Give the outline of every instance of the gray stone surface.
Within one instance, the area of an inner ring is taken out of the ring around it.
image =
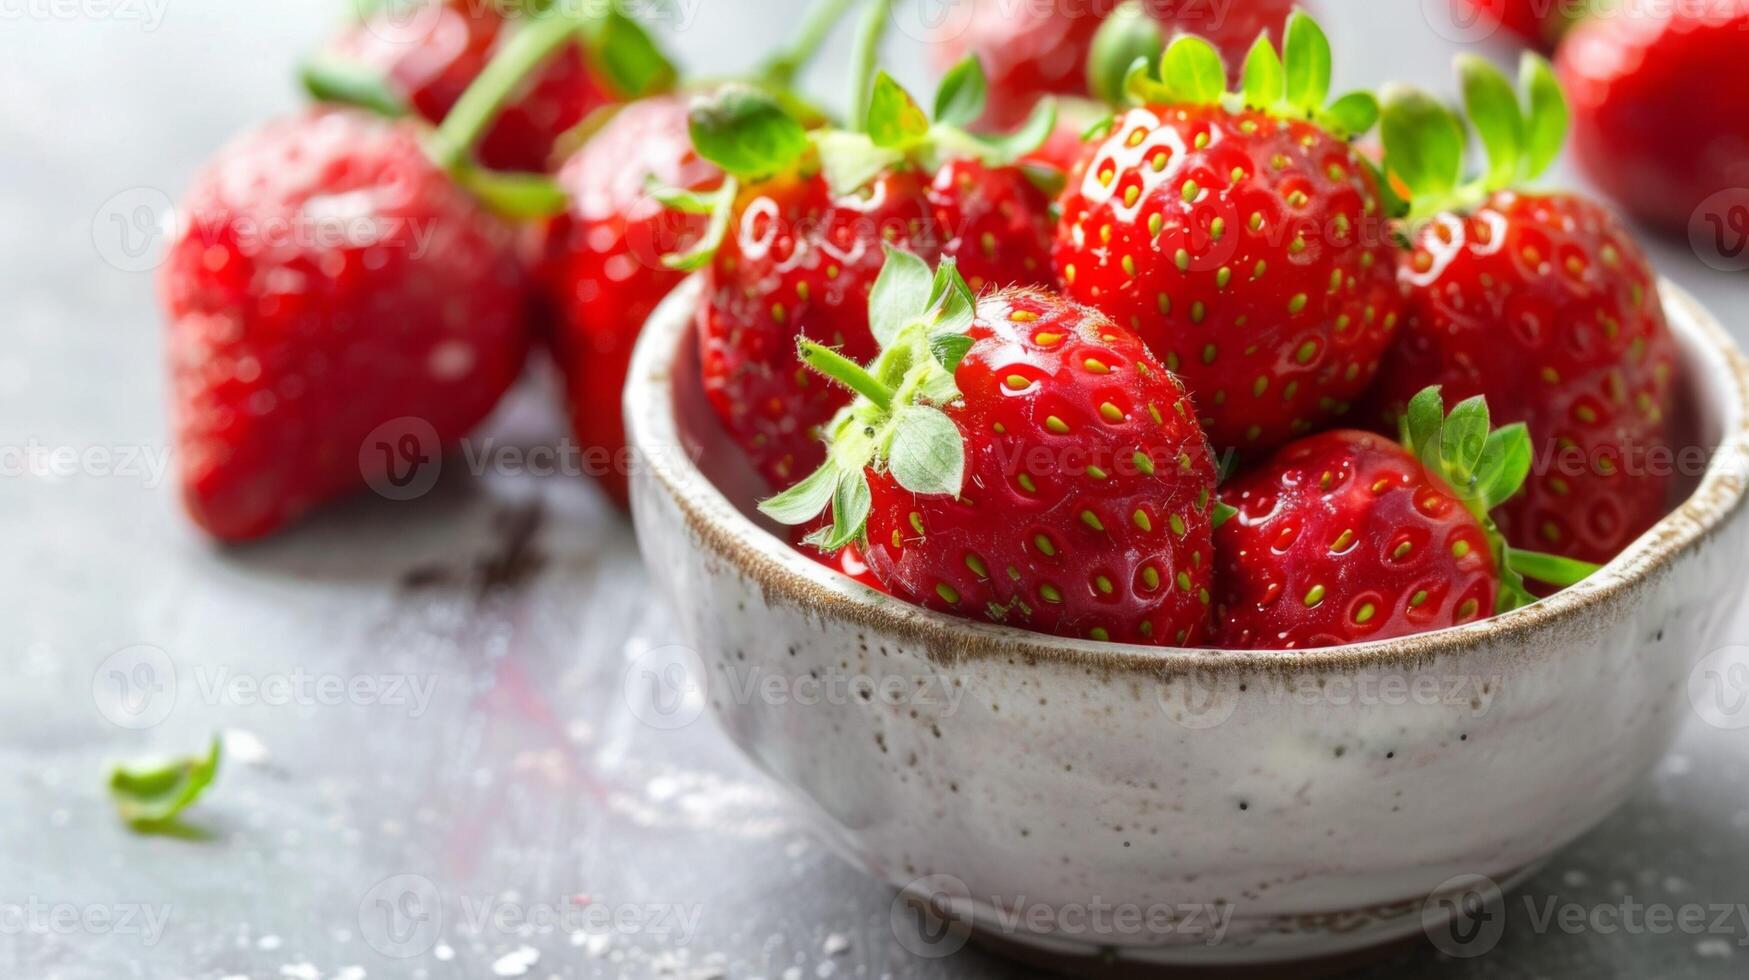
[[[679,638],[640,570],[628,526],[581,481],[499,473],[476,479],[452,465],[434,493],[412,505],[362,498],[271,542],[235,551],[211,547],[186,526],[156,468],[164,459],[162,348],[148,265],[157,242],[115,223],[178,195],[192,169],[230,132],[295,104],[290,65],[340,11],[308,0],[135,0],[82,4],[0,2],[0,442],[11,453],[0,487],[0,620],[8,626],[0,655],[0,978],[432,977],[996,977],[1013,969],[971,950],[945,960],[916,959],[892,940],[888,890],[863,878],[802,833],[797,811],[704,722],[665,732],[635,721],[620,690],[628,657]],[[1749,965],[1749,807],[1743,782],[1749,735],[1694,722],[1637,797],[1517,892],[1501,947],[1472,961],[1406,951],[1368,975],[1453,977],[1742,976]],[[108,759],[196,748],[216,728],[230,731],[231,758],[197,816],[207,842],[134,837],[119,826],[101,788]],[[1450,44],[1431,29],[1420,0],[1325,0],[1349,83],[1401,77],[1444,88]],[[794,19],[800,0],[680,0],[675,46],[703,71],[733,70]],[[1654,248],[1660,267],[1703,297],[1740,335],[1749,335],[1744,278],[1708,270],[1680,243]],[[535,376],[487,428],[498,446],[549,446],[561,435],[548,384]],[[1726,907],[1730,916],[1701,934],[1628,929],[1610,910],[1655,905]],[[113,724],[116,675],[160,656],[151,727]],[[18,473],[19,449],[109,447],[118,455],[70,474]],[[543,929],[538,907],[582,898],[619,916],[617,925],[579,918]],[[1581,907],[1594,924],[1572,931],[1535,925],[1550,903]],[[403,688],[327,697],[333,680],[398,679]],[[898,37],[893,56],[908,78],[922,78],[921,54]],[[813,81],[836,92],[845,58],[833,56]],[[229,683],[292,684],[290,703]],[[402,933],[386,934],[383,900],[400,903]],[[417,900],[441,893],[441,922]]]

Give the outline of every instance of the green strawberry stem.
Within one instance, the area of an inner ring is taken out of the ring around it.
[[[833,350],[811,341],[803,340],[798,346],[801,359],[806,366],[818,373],[841,384],[868,399],[883,411],[891,411],[893,407],[893,392],[861,366]]]
[[[562,17],[547,17],[533,20],[515,34],[464,93],[443,121],[434,138],[433,157],[444,169],[452,170],[463,163],[512,95],[525,79],[561,47],[576,37],[580,29],[578,20]]]
[[[1524,585],[1526,576],[1563,589],[1596,572],[1598,565],[1508,547],[1490,512],[1518,493],[1533,463],[1533,450],[1527,428],[1522,422],[1492,429],[1486,400],[1480,396],[1464,400],[1446,414],[1439,386],[1430,386],[1412,398],[1400,423],[1402,446],[1418,459],[1431,477],[1443,483],[1483,527],[1502,582],[1495,612],[1505,612],[1537,601]]]
[[[1142,62],[1144,67],[1158,61],[1165,51],[1166,40],[1160,23],[1152,17],[1138,0],[1126,0],[1102,22],[1089,49],[1087,81],[1089,93],[1100,101],[1114,105],[1123,103],[1126,95],[1125,84],[1137,62]]]
[[[885,36],[892,9],[892,0],[871,0],[862,20],[853,57],[851,77],[851,99],[846,128],[852,132],[862,132],[867,124],[868,110],[880,48]]]
[[[1507,552],[1512,566],[1526,577],[1559,588],[1565,588],[1578,583],[1598,571],[1599,565],[1554,555],[1510,547]]]
[[[811,62],[846,12],[861,0],[819,0],[808,12],[795,38],[789,46],[769,61],[759,74],[759,79],[764,86],[773,89],[792,89],[797,74]]]
[[[805,339],[798,341],[798,354],[808,368],[859,395],[828,425],[828,454],[821,467],[792,487],[758,504],[762,514],[791,526],[809,523],[830,505],[833,521],[806,540],[823,551],[832,552],[862,537],[870,507],[867,470],[887,471],[902,488],[919,495],[959,494],[964,479],[965,445],[956,424],[938,408],[961,399],[953,374],[972,343],[965,335],[975,318],[975,300],[952,260],[943,258],[934,272],[921,258],[888,245],[886,262],[869,295],[871,329],[883,350],[868,370],[831,349]]]
[[[1203,37],[1187,34],[1177,35],[1156,59],[1147,56],[1153,45],[1146,25],[1132,15],[1113,24],[1109,20],[1096,40],[1087,72],[1094,93],[1140,104],[1218,105],[1234,112],[1249,108],[1282,118],[1311,120],[1338,137],[1353,139],[1365,134],[1379,119],[1378,101],[1370,92],[1356,91],[1329,102],[1332,74],[1332,53],[1327,36],[1312,17],[1297,9],[1288,18],[1279,54],[1265,31],[1254,43],[1243,67],[1241,92],[1228,92],[1226,67],[1218,50]]]
[[[1390,84],[1381,91],[1381,134],[1385,152],[1384,169],[1410,191],[1408,219],[1413,224],[1444,212],[1468,213],[1496,192],[1527,184],[1545,173],[1559,155],[1570,125],[1570,109],[1550,64],[1540,56],[1528,52],[1522,57],[1517,87],[1486,59],[1468,53],[1454,59],[1463,92],[1465,116],[1461,116],[1428,93],[1407,85]],[[1487,165],[1480,173],[1466,179],[1467,119],[1485,150]]]
[[[389,118],[402,118],[411,111],[405,102],[387,83],[382,74],[353,62],[328,56],[316,56],[304,63],[299,72],[300,80],[307,92],[318,101],[359,107]]]

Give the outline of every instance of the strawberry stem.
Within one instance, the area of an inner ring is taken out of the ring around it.
[[[857,39],[851,76],[852,88],[847,127],[850,132],[863,132],[866,126],[868,105],[873,86],[879,50],[885,35],[893,0],[872,0],[865,12]]]
[[[867,398],[883,411],[891,411],[893,403],[893,392],[861,366],[833,350],[811,341],[803,340],[798,345],[799,356],[807,367]]]
[[[443,169],[452,170],[464,163],[475,145],[525,79],[565,43],[579,37],[583,25],[575,18],[557,16],[532,20],[519,30],[469,87],[446,117],[436,133],[433,150],[434,159]]]
[[[788,89],[792,87],[797,73],[812,60],[843,16],[858,0],[819,0],[808,12],[799,31],[789,47],[770,60],[760,74],[761,83],[772,89]]]

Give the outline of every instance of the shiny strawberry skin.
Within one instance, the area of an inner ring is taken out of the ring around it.
[[[808,373],[796,356],[797,338],[804,337],[837,349],[858,362],[871,360],[879,350],[868,328],[867,297],[884,259],[882,241],[928,255],[938,247],[920,178],[910,171],[884,174],[860,195],[833,197],[822,177],[790,175],[744,189],[736,203],[728,234],[707,270],[705,297],[697,317],[704,391],[726,430],[773,486],[786,488],[825,459],[819,428],[850,399],[846,392]]]
[[[1037,283],[1050,275],[1043,261],[1047,222],[1025,210],[1044,204],[1042,196],[1024,197],[1018,170],[979,171],[969,164],[947,164],[933,181],[910,168],[888,171],[856,194],[834,197],[820,176],[789,176],[746,189],[737,202],[728,237],[710,265],[698,322],[704,391],[728,431],[775,488],[789,486],[825,459],[819,430],[849,399],[848,393],[808,373],[796,356],[797,339],[804,337],[835,348],[854,361],[869,361],[878,351],[867,321],[868,294],[884,260],[883,243],[931,257],[944,253],[960,260],[962,269],[991,283]],[[989,180],[963,195],[958,176],[975,173]],[[986,248],[985,230],[999,236],[994,248]]]
[[[969,336],[975,341],[954,375],[964,399],[944,409],[964,436],[967,460],[961,496],[915,496],[886,473],[870,473],[873,505],[867,525],[866,558],[875,575],[894,595],[931,608],[1057,635],[1156,645],[1197,643],[1206,636],[1211,584],[1210,516],[1215,475],[1212,453],[1196,424],[1185,391],[1134,336],[1093,311],[1037,290],[1016,288],[982,296]]]
[[[960,272],[974,292],[990,287],[1042,284],[1051,279],[1051,244],[1054,230],[1048,197],[1032,183],[1018,166],[992,167],[974,159],[950,160],[939,169],[927,193],[943,252],[956,258]]]
[[[1348,145],[1310,124],[1248,111],[1236,115],[1216,106],[1138,107],[1119,117],[1106,139],[1088,145],[1062,196],[1054,262],[1066,293],[1132,328],[1189,387],[1211,441],[1218,449],[1264,450],[1336,419],[1368,388],[1399,321],[1402,298],[1378,192],[1369,170]]]
[[[659,96],[626,103],[559,170],[557,178],[571,200],[569,209],[552,223],[542,282],[555,320],[551,341],[566,382],[571,423],[586,460],[608,462],[599,482],[622,507],[626,501],[625,443],[621,398],[632,349],[644,323],[660,302],[686,275],[663,265],[662,257],[691,248],[703,234],[707,218],[668,209],[647,194],[646,179],[653,177],[665,186],[702,191],[717,187],[723,178],[720,170],[697,155],[688,136],[687,101],[676,96]]]
[[[1217,607],[1221,646],[1238,649],[1306,649],[1390,638],[1459,625],[1492,616],[1501,584],[1485,532],[1476,518],[1404,448],[1379,435],[1338,429],[1293,442],[1224,487],[1220,498],[1239,512],[1215,532]]]
[[[995,128],[1009,128],[1022,120],[1045,95],[1087,95],[1088,52],[1100,24],[1119,4],[1119,0],[1084,0],[1074,3],[1016,3],[1011,0],[972,0],[966,20],[949,16],[933,46],[937,63],[944,69],[973,54],[979,58],[990,80],[990,99],[984,122]],[[1163,26],[1168,37],[1179,31],[1200,35],[1214,42],[1230,66],[1239,66],[1252,42],[1266,29],[1279,41],[1287,17],[1295,5],[1293,0],[1231,0],[1222,4],[1201,0],[1146,0],[1145,7]]]
[[[1648,222],[1680,234],[1707,217],[1695,213],[1708,198],[1719,192],[1749,187],[1749,100],[1744,100],[1740,86],[1723,81],[1740,75],[1749,49],[1749,0],[1690,0],[1652,3],[1642,0],[1580,24],[1561,46],[1558,70],[1573,109],[1573,148],[1587,176],[1623,207]]]
[[[316,110],[267,125],[229,145],[199,174],[185,201],[184,224],[159,275],[166,314],[177,455],[186,506],[199,525],[218,538],[237,540],[264,536],[328,499],[363,487],[380,462],[361,451],[373,429],[406,416],[428,423],[444,446],[455,443],[488,414],[521,370],[527,344],[525,277],[513,228],[486,212],[426,158],[417,128],[350,110]]]
[[[1511,544],[1593,562],[1606,562],[1663,515],[1670,492],[1670,475],[1647,461],[1647,453],[1668,447],[1667,422],[1674,398],[1678,352],[1666,323],[1653,270],[1642,252],[1606,208],[1574,195],[1525,195],[1498,194],[1468,218],[1442,215],[1420,231],[1401,271],[1411,295],[1404,329],[1383,370],[1374,417],[1392,418],[1424,386],[1440,384],[1448,401],[1484,394],[1496,423],[1526,422],[1537,462],[1523,490],[1494,514]]]
[[[424,8],[412,11],[380,12],[340,33],[329,44],[327,54],[381,72],[393,89],[428,122],[440,123],[515,28],[493,3],[476,0],[425,0]],[[594,110],[618,98],[590,69],[578,46],[568,46],[526,81],[482,138],[476,154],[483,164],[495,169],[547,171],[557,139]]]

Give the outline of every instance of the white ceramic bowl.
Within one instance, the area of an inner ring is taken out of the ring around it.
[[[715,423],[700,390],[691,324],[699,289],[690,281],[655,313],[640,339],[625,398],[631,443],[640,455],[631,495],[641,549],[703,670],[702,693],[729,736],[766,771],[815,806],[819,832],[860,868],[950,912],[946,929],[899,936],[923,955],[963,945],[968,920],[981,937],[1049,956],[1097,955],[1104,964],[1241,965],[1344,955],[1421,933],[1451,911],[1445,896],[1507,886],[1622,803],[1689,714],[1688,681],[1745,591],[1744,461],[1749,450],[1749,361],[1689,296],[1666,286],[1665,299],[1686,359],[1691,442],[1717,449],[1678,508],[1590,580],[1526,609],[1459,629],[1376,643],[1295,653],[1157,649],[1061,639],[936,614],[870,590],[791,549],[750,511],[762,490]]]

